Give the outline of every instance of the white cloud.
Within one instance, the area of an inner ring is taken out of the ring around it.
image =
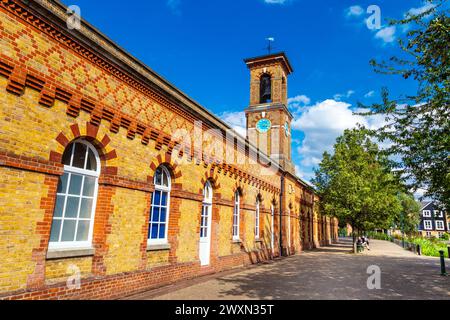
[[[310,99],[310,98],[305,95],[298,95],[296,96],[288,99],[288,103],[300,103],[309,104],[311,100]]]
[[[431,9],[435,7],[436,7],[436,5],[431,3],[428,3],[418,8],[412,8],[404,15],[407,16],[414,16],[419,15],[426,12]]]
[[[384,116],[378,116],[366,117],[354,114],[350,104],[345,102],[328,99],[307,107],[306,106],[304,111],[297,119],[292,122],[292,128],[303,132],[305,136],[303,140],[298,146],[296,150],[301,159],[299,169],[303,175],[298,175],[305,179],[309,179],[313,176],[312,169],[317,166],[320,162],[324,151],[332,152],[333,146],[337,137],[341,135],[345,129],[355,128],[359,123],[370,129],[375,129],[381,127],[384,123]],[[365,110],[356,110],[360,112]]]
[[[347,12],[347,16],[362,16],[360,15],[364,14],[364,10],[361,6],[357,5],[355,5],[350,7],[345,11]]]
[[[295,112],[302,110],[300,109],[306,105],[310,104],[311,100],[310,98],[305,95],[298,95],[294,97],[288,99],[288,107],[294,111]]]
[[[219,117],[229,125],[238,133],[245,138],[246,134],[246,119],[245,112],[225,112],[219,115]]]
[[[344,98],[349,98],[356,92],[353,90],[348,90],[346,93],[342,94],[335,94],[333,98],[334,100],[341,101],[343,97]]]
[[[389,43],[393,42],[396,38],[395,36],[396,30],[396,26],[390,26],[381,29],[375,34],[375,38],[383,40],[385,43]]]
[[[375,95],[375,91],[372,90],[370,91],[364,95],[365,98],[369,98],[374,96]]]

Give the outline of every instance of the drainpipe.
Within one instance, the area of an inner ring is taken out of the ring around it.
[[[283,246],[282,229],[282,225],[283,211],[282,207],[283,207],[284,185],[284,177],[285,173],[283,172],[281,176],[281,182],[279,208],[280,217],[279,230],[279,244],[280,256],[283,256]]]

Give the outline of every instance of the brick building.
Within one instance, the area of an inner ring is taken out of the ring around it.
[[[291,255],[316,246],[329,244],[337,238],[337,220],[320,215],[314,203],[319,200],[310,187],[295,175],[291,159],[290,125],[292,117],[287,108],[287,78],[293,69],[284,53],[244,60],[251,73],[250,105],[247,109],[247,138],[240,137],[223,122],[143,64],[128,54],[83,20],[77,29],[67,28],[67,9],[56,0],[1,0],[0,5],[0,257],[0,299],[69,299],[114,298],[185,279],[257,262],[281,255]],[[80,275],[81,281],[79,288],[68,287],[67,280]]]

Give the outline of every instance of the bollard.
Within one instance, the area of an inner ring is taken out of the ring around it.
[[[441,275],[443,276],[447,276],[445,265],[444,252],[445,251],[441,250],[439,252],[440,256],[441,270]]]
[[[417,246],[417,253],[420,257],[421,253],[422,255],[421,251],[421,247],[418,243]]]

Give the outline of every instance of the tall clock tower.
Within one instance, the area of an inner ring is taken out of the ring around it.
[[[250,71],[250,105],[245,111],[247,122],[247,138],[261,150],[282,166],[287,171],[294,173],[295,171],[291,156],[291,122],[293,118],[292,114],[288,111],[287,78],[293,71],[289,61],[285,53],[276,53],[248,59],[244,60]]]

